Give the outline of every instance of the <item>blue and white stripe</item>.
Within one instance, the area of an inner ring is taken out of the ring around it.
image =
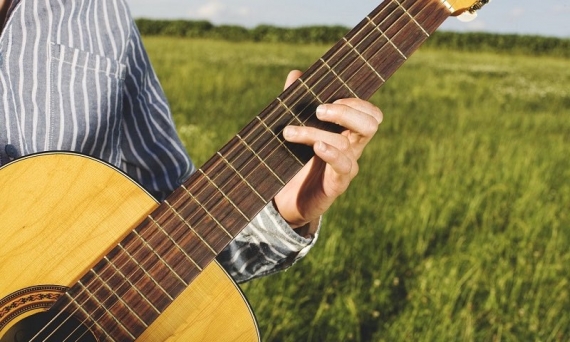
[[[18,156],[45,151],[73,151],[90,155],[105,161],[123,170],[156,197],[162,199],[185,180],[195,169],[177,135],[167,101],[142,44],[140,36],[124,0],[13,0],[0,39],[0,158],[4,163]],[[299,237],[283,220],[270,204],[218,259],[239,282],[286,268],[307,252],[316,239]]]

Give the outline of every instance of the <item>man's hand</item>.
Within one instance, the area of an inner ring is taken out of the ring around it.
[[[309,127],[287,126],[284,130],[284,136],[287,141],[312,146],[314,151],[315,155],[301,170],[275,197],[275,205],[282,216],[293,228],[297,228],[315,220],[327,210],[338,196],[345,192],[351,181],[357,175],[359,167],[357,161],[367,144],[375,134],[383,118],[382,112],[369,102],[358,99],[342,99],[330,104],[324,104],[319,106],[316,113],[319,120],[335,123],[346,129],[338,134]],[[300,71],[290,71],[285,86],[287,87],[302,75]]]

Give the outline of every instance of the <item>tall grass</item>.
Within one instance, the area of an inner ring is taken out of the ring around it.
[[[570,157],[570,60],[507,54],[467,53],[438,50],[420,50],[371,100],[382,108],[386,119],[361,160],[361,170],[348,192],[339,199],[325,217],[320,239],[310,255],[286,272],[242,285],[257,315],[264,341],[564,341],[570,339]],[[148,37],[146,45],[169,98],[182,137],[196,163],[200,165],[279,93],[286,74],[292,68],[306,68],[326,50],[325,46],[240,43]]]

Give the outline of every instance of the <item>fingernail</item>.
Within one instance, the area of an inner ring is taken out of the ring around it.
[[[296,131],[294,127],[293,127],[288,126],[284,128],[283,133],[284,137],[289,138],[290,138],[296,135]]]
[[[325,117],[327,110],[326,106],[323,104],[322,104],[318,106],[316,110],[316,114],[318,118],[322,118]]]

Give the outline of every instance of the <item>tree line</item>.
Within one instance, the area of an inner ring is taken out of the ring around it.
[[[348,32],[349,28],[341,26],[311,26],[292,28],[286,28],[267,25],[261,25],[250,29],[235,25],[215,25],[208,21],[198,20],[158,20],[141,18],[135,20],[142,35],[183,37],[194,38],[219,39],[232,41],[277,42],[300,44],[312,43],[321,44],[331,44],[337,41]],[[538,36],[507,34],[479,33],[462,33],[442,31],[437,31],[423,46],[436,48],[469,51],[515,52],[536,55],[547,55],[563,57],[570,57],[570,39]]]

